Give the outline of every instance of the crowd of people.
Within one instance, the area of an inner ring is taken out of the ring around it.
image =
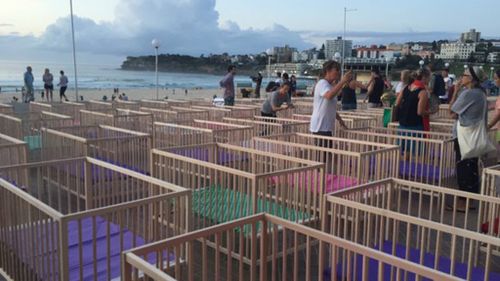
[[[23,76],[24,86],[22,90],[22,102],[28,103],[35,100],[35,91],[34,86],[35,76],[34,78],[32,67],[28,66]],[[45,97],[48,102],[53,102],[54,79],[53,75],[47,67],[42,76],[42,80],[44,84],[44,91],[41,92],[42,101]],[[69,81],[63,70],[60,71],[59,83],[56,85],[60,87],[59,90],[60,101],[64,100],[68,101],[65,93],[67,89]]]
[[[430,116],[438,112],[440,104],[449,104],[449,118],[456,119],[453,132],[456,156],[457,182],[460,190],[478,193],[480,180],[479,169],[479,162],[482,157],[496,149],[488,140],[487,130],[497,126],[500,121],[500,97],[494,105],[488,105],[484,83],[488,78],[481,67],[467,67],[456,82],[449,74],[449,69],[432,71],[430,67],[421,67],[413,71],[404,69],[401,73],[401,80],[394,89],[396,95],[394,113],[401,129],[417,132],[430,131]],[[341,110],[353,110],[357,108],[356,90],[366,91],[367,108],[382,107],[381,98],[385,91],[392,89],[390,84],[375,68],[371,73],[370,81],[366,84],[357,81],[352,72],[348,71],[341,77],[341,65],[334,61],[328,61],[324,65],[317,81],[313,88],[313,110],[309,129],[311,133],[322,136],[334,136],[336,120],[340,126],[345,127],[343,120],[337,112],[337,102],[341,102]],[[277,112],[293,108],[292,95],[296,79],[285,74],[278,73],[276,80],[269,83],[266,89],[269,94],[261,109],[262,116],[276,117]],[[221,84],[225,89],[224,96],[225,105],[234,105],[234,67],[230,67]],[[451,207],[461,211],[465,210],[465,201],[459,200],[456,206]],[[494,83],[500,88],[500,70],[494,74]],[[488,110],[496,110],[493,119],[488,123]],[[318,145],[332,145],[326,142]],[[261,75],[256,80],[262,82]],[[499,135],[496,142],[500,141]]]

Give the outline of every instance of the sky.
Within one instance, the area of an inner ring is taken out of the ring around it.
[[[77,50],[79,55],[91,59],[101,60],[106,57],[124,57],[128,55],[150,54],[152,50],[150,43],[152,38],[159,38],[162,43],[160,52],[196,55],[227,52],[232,54],[261,52],[270,47],[287,44],[302,49],[319,46],[327,39],[342,35],[343,25],[343,7],[356,10],[347,14],[347,38],[354,40],[354,44],[385,44],[393,42],[400,43],[408,41],[447,39],[456,39],[462,32],[474,27],[488,38],[500,38],[500,34],[495,24],[500,6],[500,0],[459,1],[455,0],[422,1],[364,0],[277,0],[273,1],[265,0],[73,0],[74,7]],[[0,59],[41,58],[67,57],[71,50],[71,39],[69,13],[69,0],[1,0],[0,19]]]

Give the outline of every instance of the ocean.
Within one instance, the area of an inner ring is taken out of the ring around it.
[[[129,71],[119,70],[120,65],[104,64],[98,64],[78,63],[78,85],[79,89],[106,89],[119,88],[123,89],[132,88],[154,88],[156,82],[155,73],[148,71]],[[15,92],[17,87],[19,91],[23,85],[23,75],[28,65],[32,66],[35,79],[35,89],[43,89],[42,76],[45,68],[49,68],[57,82],[60,70],[64,70],[70,81],[70,88],[74,88],[74,72],[72,63],[36,62],[26,62],[18,61],[0,60],[0,86],[2,92]],[[187,88],[185,89],[200,88],[208,89],[215,88],[219,88],[218,83],[223,76],[203,74],[181,73],[165,73],[159,72],[159,84],[161,88]],[[235,82],[252,82],[248,76],[237,76],[235,78]],[[299,83],[305,83],[310,84],[310,81],[299,81]],[[268,82],[264,79],[263,86]]]

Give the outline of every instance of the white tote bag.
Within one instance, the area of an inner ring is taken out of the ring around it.
[[[495,145],[491,143],[489,139],[484,121],[480,121],[478,124],[471,126],[467,127],[461,126],[460,121],[457,121],[457,136],[462,157],[462,160],[471,158],[480,157],[488,153],[495,151],[496,149]]]

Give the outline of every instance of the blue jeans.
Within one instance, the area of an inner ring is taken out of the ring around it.
[[[225,97],[224,100],[224,105],[227,106],[234,106],[235,99],[233,95],[232,97]]]

